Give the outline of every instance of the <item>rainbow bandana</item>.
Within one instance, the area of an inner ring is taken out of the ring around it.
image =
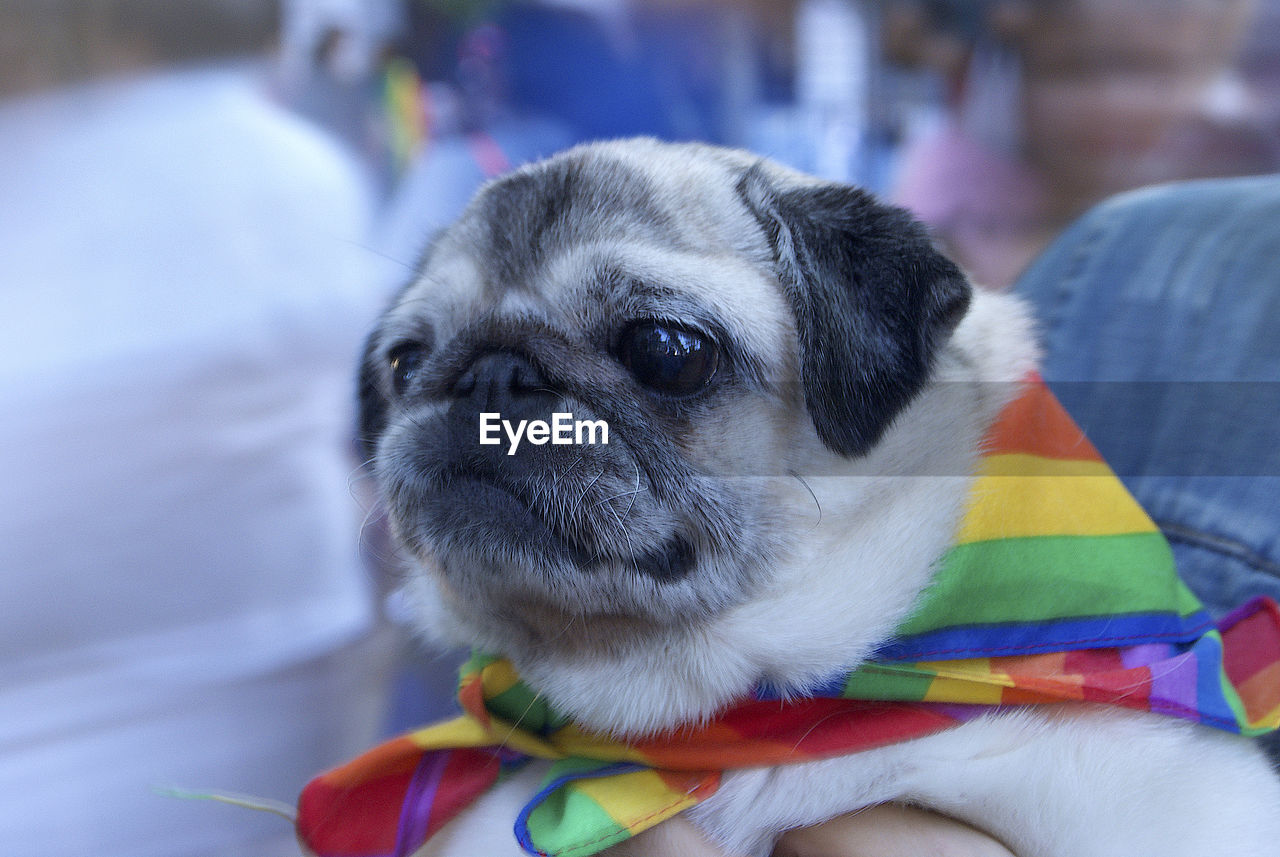
[[[801,699],[782,700],[763,689],[705,725],[647,741],[624,743],[587,733],[550,709],[505,660],[475,655],[462,669],[459,698],[466,713],[454,720],[403,735],[311,781],[299,800],[298,832],[303,843],[320,857],[401,857],[410,853],[498,780],[534,758],[553,761],[542,786],[515,819],[515,837],[529,854],[580,857],[595,854],[696,804],[715,792],[725,769],[800,762],[856,752],[937,732],[1001,706],[1094,702],[1156,712],[1251,736],[1280,728],[1280,609],[1268,599],[1253,600],[1215,624],[1176,575],[1168,544],[1038,378],[993,426],[960,532],[923,604],[871,661]]]

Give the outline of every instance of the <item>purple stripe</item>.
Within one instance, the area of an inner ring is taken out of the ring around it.
[[[407,857],[420,847],[425,840],[437,789],[453,751],[439,750],[425,753],[411,779],[403,801],[397,834],[397,841],[392,857]]]
[[[1131,669],[1150,666],[1170,657],[1173,651],[1173,647],[1164,643],[1154,643],[1127,647],[1119,649],[1122,665],[1127,669]]]
[[[1149,665],[1152,684],[1149,702],[1150,710],[1156,713],[1184,717],[1197,710],[1197,689],[1198,665],[1194,654],[1189,652]]]
[[[1266,596],[1255,596],[1229,612],[1217,622],[1217,627],[1224,632],[1232,627],[1240,621],[1261,610],[1266,600]]]
[[[959,703],[925,702],[912,704],[936,711],[961,723],[965,723],[998,710],[1002,706],[981,704]]]

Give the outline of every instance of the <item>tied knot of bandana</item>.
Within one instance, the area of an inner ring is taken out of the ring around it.
[[[1257,598],[1215,623],[1175,573],[1170,547],[1038,378],[1031,380],[990,431],[960,530],[921,605],[871,660],[799,698],[779,699],[764,688],[707,722],[643,740],[620,741],[586,731],[559,714],[524,683],[507,660],[475,654],[462,668],[459,697],[464,713],[454,720],[402,735],[311,781],[299,799],[298,832],[303,843],[319,857],[405,857],[498,781],[534,758],[551,762],[541,786],[514,820],[515,836],[527,853],[552,857],[583,857],[597,853],[689,808],[716,792],[723,772],[734,768],[795,763],[852,753],[935,733],[1001,707],[1096,702],[1172,716],[1248,736],[1280,728],[1280,607]]]

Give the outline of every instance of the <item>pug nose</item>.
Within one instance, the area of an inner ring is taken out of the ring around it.
[[[478,358],[458,379],[453,386],[453,393],[460,398],[469,398],[480,411],[499,412],[511,411],[516,404],[537,392],[549,392],[547,383],[539,371],[523,356],[511,352],[501,351],[487,353]]]

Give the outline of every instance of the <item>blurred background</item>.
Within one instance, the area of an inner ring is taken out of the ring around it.
[[[422,650],[399,630],[395,567],[353,446],[353,371],[363,334],[431,237],[486,179],[580,141],[638,134],[741,146],[820,176],[860,184],[915,211],[980,285],[1005,289],[1048,242],[1090,205],[1121,190],[1177,179],[1263,174],[1280,168],[1280,0],[281,0],[0,0],[0,499],[0,850],[21,855],[271,855],[297,852],[285,820],[190,798],[186,791],[238,792],[290,802],[309,776],[395,731],[449,712],[452,658]]]
[[[287,3],[281,58],[285,100],[347,140],[366,160],[387,196],[385,238],[390,242],[421,243],[421,217],[451,216],[454,211],[426,212],[420,189],[462,184],[461,176],[489,175],[570,142],[637,134],[704,140],[751,149],[820,176],[861,184],[916,210],[981,282],[996,289],[1008,286],[1033,254],[1089,204],[1122,190],[1169,180],[1272,172],[1280,161],[1280,5],[1272,0],[558,0],[542,3],[452,0]]]

